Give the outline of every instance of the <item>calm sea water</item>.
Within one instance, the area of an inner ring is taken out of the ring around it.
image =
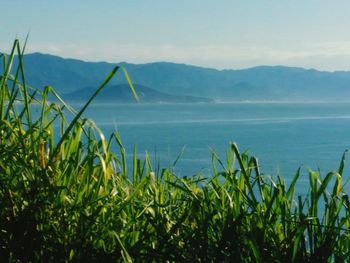
[[[337,168],[343,152],[350,147],[350,103],[209,103],[207,104],[152,104],[108,105],[94,104],[90,107],[85,115],[94,119],[106,134],[111,134],[115,129],[119,131],[130,158],[133,151],[133,144],[137,145],[138,153],[142,155],[147,150],[156,161],[159,157],[163,166],[170,166],[184,146],[185,151],[176,168],[178,174],[182,176],[194,174],[198,172],[210,176],[211,166],[211,148],[215,149],[219,156],[224,160],[231,141],[236,141],[241,151],[246,150],[259,158],[262,172],[274,175],[280,174],[288,181],[295,173],[299,166],[303,166],[303,173],[302,180],[306,180],[308,168],[317,169],[324,173]]]

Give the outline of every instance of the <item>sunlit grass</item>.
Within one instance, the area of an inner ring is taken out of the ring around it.
[[[345,153],[338,170],[328,173],[323,179],[315,170],[309,173],[309,192],[307,196],[295,196],[300,171],[297,171],[293,181],[287,186],[281,177],[271,178],[261,174],[257,159],[239,151],[237,145],[232,142],[225,161],[220,161],[214,151],[212,155],[213,175],[209,178],[204,178],[200,175],[182,178],[177,177],[171,170],[165,168],[158,173],[154,172],[149,156],[145,156],[143,162],[138,156],[135,148],[131,172],[127,170],[126,155],[119,133],[115,133],[106,138],[93,122],[83,118],[84,110],[120,69],[114,68],[82,109],[76,112],[63,102],[51,87],[46,87],[41,91],[33,89],[26,84],[22,57],[23,51],[16,39],[11,54],[1,56],[3,67],[0,82],[0,262],[89,262],[148,261],[221,262],[342,262],[349,260],[350,248],[349,225],[350,221],[348,196],[344,190],[343,174]],[[16,54],[18,59],[18,67],[13,70],[11,66]],[[129,78],[123,68],[132,91],[137,96]],[[121,150],[116,153],[111,150],[114,144]],[[69,113],[74,115],[70,122],[66,119]],[[34,105],[39,110],[39,114],[33,112]],[[47,98],[56,97],[55,103]]]

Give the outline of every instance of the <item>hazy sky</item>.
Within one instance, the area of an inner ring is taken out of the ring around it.
[[[15,0],[0,0],[0,49],[6,52],[15,38],[25,39],[26,34],[30,32],[28,52],[37,51],[92,61],[109,61],[114,62],[125,61],[137,63],[156,61],[170,61],[219,68],[239,68],[260,65],[277,65],[299,66],[329,70],[350,70],[350,0],[344,0],[171,0]]]

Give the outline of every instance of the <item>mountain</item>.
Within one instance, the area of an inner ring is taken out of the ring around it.
[[[32,86],[41,87],[49,84],[62,93],[70,93],[85,87],[98,87],[115,65],[120,65],[125,67],[129,73],[134,83],[171,95],[180,96],[197,96],[222,100],[302,100],[306,101],[315,100],[350,100],[350,72],[341,71],[329,72],[301,68],[278,66],[261,66],[252,68],[236,70],[220,70],[173,63],[162,62],[142,64],[94,62],[86,62],[74,59],[66,59],[56,56],[37,53],[24,55],[24,61],[27,79]],[[127,83],[121,71],[110,81],[111,85],[118,85]]]
[[[176,103],[180,102],[185,103],[211,102],[212,100],[207,98],[203,98],[190,96],[177,96],[171,95],[161,92],[155,90],[141,85],[135,85],[134,87],[141,102],[153,103],[162,102],[169,102]],[[136,100],[132,93],[128,84],[121,84],[117,85],[109,85],[104,88],[98,95],[95,99],[95,101],[100,102],[128,103],[136,102]],[[87,87],[73,92],[64,94],[63,96],[65,100],[70,101],[87,101],[95,91],[97,89],[93,87]]]

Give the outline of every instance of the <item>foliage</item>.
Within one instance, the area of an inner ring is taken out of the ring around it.
[[[295,198],[296,184],[300,174],[299,169],[288,187],[280,176],[275,180],[260,173],[257,159],[239,151],[237,145],[232,142],[225,165],[216,154],[212,153],[213,176],[207,179],[199,175],[191,177],[179,178],[168,168],[156,174],[147,155],[143,162],[138,158],[135,148],[132,172],[127,169],[125,149],[118,134],[114,133],[107,140],[93,122],[82,117],[85,109],[118,71],[118,67],[114,68],[92,97],[80,111],[76,112],[62,101],[52,88],[48,86],[41,92],[26,85],[22,60],[23,51],[16,39],[11,54],[2,56],[3,69],[0,84],[0,262],[114,262],[118,261],[195,262],[343,262],[349,259],[350,252],[349,219],[349,197],[345,192],[342,177],[345,159],[345,153],[338,170],[327,174],[323,179],[318,172],[309,171],[309,195]],[[10,69],[16,53],[19,61],[17,69]],[[119,146],[119,154],[112,151],[112,145]],[[56,102],[48,100],[49,96],[55,96]],[[70,121],[67,116],[74,113]]]

